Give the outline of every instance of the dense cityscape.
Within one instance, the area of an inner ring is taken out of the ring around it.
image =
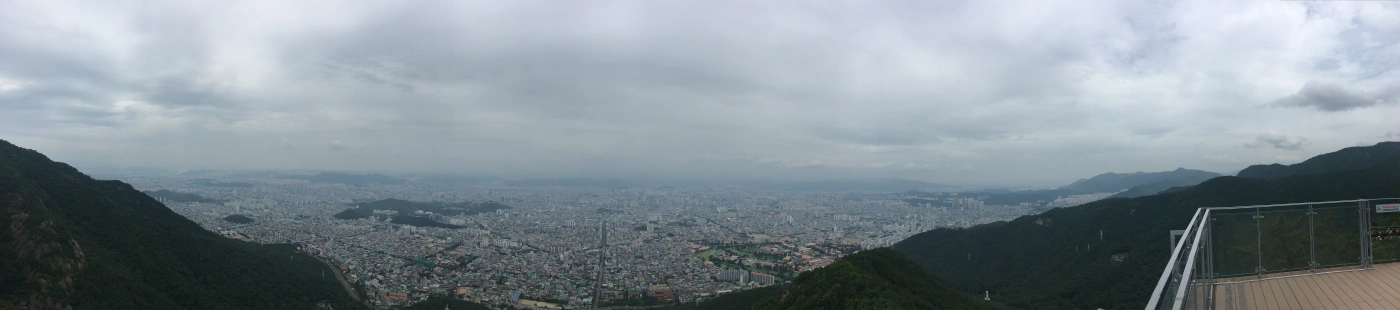
[[[1400,1],[730,1],[186,1],[0,0],[0,310],[172,309],[331,310],[422,310],[1193,309],[1400,309],[1400,26]]]
[[[658,305],[691,302],[738,290],[789,281],[801,271],[822,267],[853,251],[889,246],[913,234],[940,227],[963,227],[1012,219],[1046,206],[1065,206],[1103,199],[1107,194],[1085,195],[1016,206],[987,205],[978,198],[951,193],[891,193],[767,191],[729,188],[517,186],[499,181],[470,183],[391,179],[386,182],[330,182],[277,175],[203,173],[192,175],[121,176],[122,180],[150,193],[175,211],[212,231],[237,239],[263,244],[292,243],[342,271],[341,277],[348,290],[362,290],[368,305],[381,308],[405,305],[432,297],[453,297],[497,307],[552,309]]]

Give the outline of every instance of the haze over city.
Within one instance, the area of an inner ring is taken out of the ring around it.
[[[1400,309],[1400,59],[1400,1],[1099,1],[481,1],[477,0],[345,1],[0,0],[0,309],[730,310],[861,309]]]
[[[1130,3],[1111,1],[1019,2],[896,1],[809,4],[762,3],[715,6],[697,2],[367,1],[350,3],[319,1],[161,2],[2,1],[0,9],[0,137],[79,167],[148,167],[168,169],[311,170],[487,174],[508,177],[572,177],[820,180],[893,177],[952,184],[1055,186],[1103,172],[1161,171],[1184,167],[1228,174],[1258,163],[1293,163],[1342,148],[1400,138],[1393,116],[1400,115],[1400,13],[1393,2],[1205,1]]]

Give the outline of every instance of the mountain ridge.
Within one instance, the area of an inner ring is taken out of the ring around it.
[[[0,279],[15,279],[0,282],[0,302],[39,309],[56,308],[195,309],[306,309],[320,304],[342,309],[363,308],[337,282],[321,278],[320,272],[328,267],[313,257],[298,252],[294,245],[258,245],[229,239],[208,231],[123,182],[95,180],[64,163],[54,162],[40,153],[0,140],[0,224]]]
[[[1400,187],[1400,156],[1365,169],[1299,175],[1270,179],[1216,177],[1189,188],[1175,187],[1165,193],[1135,198],[1107,199],[1079,206],[1054,209],[1035,215],[963,229],[938,229],[914,235],[892,247],[943,279],[957,290],[998,292],[1009,305],[1021,308],[1142,308],[1165,263],[1170,250],[1164,241],[1168,231],[1183,228],[1196,208],[1299,202],[1394,197]]]
[[[1134,187],[1165,182],[1176,186],[1193,185],[1221,175],[1217,173],[1183,168],[1178,168],[1170,171],[1153,172],[1116,173],[1110,172],[1097,175],[1087,179],[1082,179],[1060,188],[1087,193],[1110,192],[1116,192],[1128,190]]]
[[[1239,172],[1235,176],[1246,178],[1266,179],[1297,175],[1311,174],[1340,171],[1363,169],[1370,167],[1400,155],[1400,142],[1381,142],[1370,146],[1360,146],[1344,148],[1340,150],[1315,156],[1297,164],[1287,165],[1276,164],[1262,165],[1252,165]]]

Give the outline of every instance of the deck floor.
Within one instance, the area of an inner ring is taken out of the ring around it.
[[[1216,301],[1216,309],[1400,309],[1400,263],[1376,264],[1372,270],[1363,270],[1299,276],[1258,281],[1217,285],[1215,289]]]

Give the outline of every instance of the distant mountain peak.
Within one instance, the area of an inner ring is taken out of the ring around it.
[[[1164,188],[1175,186],[1189,186],[1220,175],[1216,173],[1179,167],[1175,170],[1158,172],[1144,172],[1122,173],[1107,172],[1087,179],[1081,179],[1069,185],[1059,188],[1083,193],[1118,192],[1149,184],[1162,184],[1170,185]]]

